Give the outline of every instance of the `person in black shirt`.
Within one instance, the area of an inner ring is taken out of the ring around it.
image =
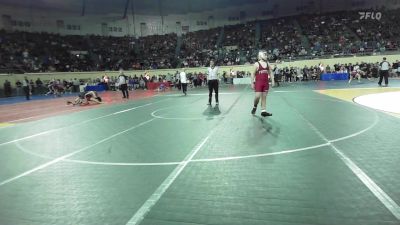
[[[41,88],[43,85],[43,83],[40,79],[39,77],[35,82],[36,83],[36,87]]]
[[[396,74],[397,74],[397,78],[398,77],[400,76],[400,65],[399,60],[396,60],[395,64],[394,62],[392,68],[394,69]]]
[[[304,66],[303,71],[302,69],[303,75],[303,81],[308,81],[308,78],[309,70],[307,66]]]
[[[373,78],[378,78],[378,74],[379,70],[378,64],[373,64],[371,70],[371,74]]]
[[[12,93],[11,83],[7,80],[5,80],[4,87],[4,93],[5,97],[10,97]]]
[[[280,82],[279,84],[281,78],[280,73],[280,71],[278,67],[277,66],[276,64],[273,70],[274,78],[274,79],[277,86],[278,87],[280,86]]]
[[[16,93],[18,97],[21,93],[19,92],[21,92],[22,84],[20,80],[17,80],[16,83],[16,91],[18,93]]]

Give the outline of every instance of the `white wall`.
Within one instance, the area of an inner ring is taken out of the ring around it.
[[[118,36],[133,35],[138,36],[145,35],[162,34],[182,31],[182,28],[177,28],[176,22],[180,22],[182,26],[189,26],[189,31],[193,31],[212,28],[225,25],[241,23],[246,21],[268,19],[273,17],[273,15],[262,16],[262,11],[274,11],[280,16],[286,16],[295,15],[299,13],[296,9],[302,2],[309,2],[307,1],[298,1],[298,4],[293,4],[293,0],[280,0],[278,9],[272,10],[276,1],[269,1],[255,5],[244,5],[239,8],[228,7],[200,13],[191,13],[183,15],[168,15],[164,16],[164,26],[161,25],[161,16],[141,15],[135,15],[134,21],[132,15],[128,15],[127,19],[122,19],[122,14],[104,15],[87,15],[82,17],[81,15],[64,12],[57,12],[49,10],[30,9],[5,6],[0,6],[0,29],[4,28],[4,21],[2,21],[2,15],[10,15],[12,20],[28,22],[32,25],[30,27],[22,26],[13,26],[13,30],[20,30],[32,32],[39,31],[43,31],[53,33],[59,33],[64,35],[71,34],[81,35],[90,34],[102,35],[102,23],[107,23],[107,26],[112,28],[116,27],[117,31],[112,30],[106,33],[112,36]],[[342,6],[350,4],[348,0],[322,0],[322,6],[316,5],[313,9],[325,12],[340,10]],[[396,8],[400,7],[400,1],[394,0],[384,0],[380,1],[372,0],[364,0],[364,5],[354,6],[349,5],[346,9],[352,9],[374,7],[378,4],[382,4],[389,8]],[[247,16],[244,21],[229,21],[228,17],[239,17],[241,11],[245,11]],[[198,25],[197,21],[209,22],[208,17],[213,16],[214,24]],[[80,30],[68,30],[66,25],[73,25],[80,26]],[[64,20],[64,28],[57,28],[57,20]],[[140,23],[146,23],[147,28],[142,32]],[[354,0],[350,2],[360,2]],[[320,1],[314,1],[318,4]]]

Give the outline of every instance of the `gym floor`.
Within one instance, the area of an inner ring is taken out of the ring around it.
[[[132,91],[130,100],[122,101],[120,92],[100,93],[106,104],[81,107],[66,106],[64,101],[75,98],[71,96],[56,99],[49,97],[35,97],[27,103],[21,98],[0,100],[0,225],[94,224],[189,225],[209,224],[244,225],[312,225],[400,225],[400,157],[399,114],[375,109],[354,102],[356,97],[385,92],[396,93],[400,92],[400,80],[391,80],[390,88],[380,88],[368,81],[349,85],[344,81],[296,83],[285,83],[280,87],[272,89],[267,99],[267,111],[273,113],[273,117],[261,118],[259,108],[255,116],[250,115],[254,94],[248,86],[223,86],[220,90],[220,106],[206,106],[209,91],[205,88],[189,89],[187,97],[176,91],[160,93],[152,91]]]

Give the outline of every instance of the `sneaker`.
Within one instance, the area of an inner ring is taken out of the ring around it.
[[[269,116],[272,116],[272,114],[265,111],[263,111],[262,113],[261,111],[261,116],[265,117]]]
[[[212,106],[211,105],[210,101],[209,103],[207,103],[208,106]]]
[[[256,113],[256,109],[258,108],[254,107],[253,108],[251,112],[251,114],[255,115],[254,114]]]
[[[216,102],[216,105],[219,105],[219,102]]]

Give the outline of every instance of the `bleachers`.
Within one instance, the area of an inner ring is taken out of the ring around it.
[[[261,48],[269,51],[271,60],[293,60],[303,58],[346,56],[357,54],[373,54],[377,52],[398,51],[400,40],[399,10],[383,11],[383,16],[381,20],[360,20],[358,13],[350,12],[339,12],[322,15],[301,15],[292,17],[252,22],[192,32],[182,35],[180,52],[176,52],[178,39],[176,34],[153,35],[139,38],[127,37],[109,37],[89,35],[83,36],[72,35],[62,36],[57,34],[39,33],[31,33],[16,31],[0,31],[0,69],[8,71],[43,72],[59,72],[117,70],[121,67],[128,70],[157,69],[164,69],[182,67],[196,67],[205,66],[211,58],[216,58],[219,65],[240,65],[252,63],[256,60],[256,53]]]

